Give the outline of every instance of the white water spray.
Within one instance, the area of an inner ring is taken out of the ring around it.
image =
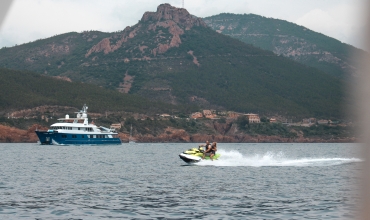
[[[358,158],[330,158],[326,157],[308,158],[289,158],[285,156],[283,152],[274,153],[272,152],[267,152],[263,154],[244,155],[239,152],[235,150],[228,151],[220,149],[218,152],[222,155],[218,160],[210,161],[208,160],[202,161],[196,164],[202,166],[208,165],[215,166],[249,166],[253,167],[274,166],[294,166],[298,167],[313,166],[330,166],[356,162],[362,162],[362,160]]]

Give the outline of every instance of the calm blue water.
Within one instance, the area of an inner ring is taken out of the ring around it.
[[[353,219],[356,214],[358,195],[356,188],[362,159],[358,156],[359,146],[354,144],[227,144],[219,143],[218,147],[222,157],[217,161],[203,161],[196,165],[186,165],[177,155],[183,151],[198,144],[124,144],[120,146],[43,146],[35,144],[0,144],[0,219],[99,219],[114,218],[139,219]]]

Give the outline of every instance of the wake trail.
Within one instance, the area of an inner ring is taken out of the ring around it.
[[[358,162],[362,162],[363,160],[356,158],[339,158],[321,157],[313,158],[309,157],[295,158],[287,158],[283,152],[273,153],[275,152],[267,152],[263,154],[244,155],[241,153],[235,150],[228,151],[220,149],[218,152],[222,156],[217,160],[211,161],[207,160],[199,162],[195,165],[206,166],[249,166],[253,167],[276,166],[292,166],[296,167],[315,166],[331,166],[344,164]]]

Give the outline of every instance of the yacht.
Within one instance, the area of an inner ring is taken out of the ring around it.
[[[113,145],[111,144],[120,145],[122,141],[117,136],[118,134],[115,129],[103,127],[102,126],[98,127],[93,123],[88,123],[87,111],[88,107],[85,104],[80,112],[76,112],[76,118],[70,118],[68,114],[63,118],[58,119],[57,123],[51,125],[49,130],[45,131],[37,130],[35,131],[39,139],[39,142],[43,145]]]

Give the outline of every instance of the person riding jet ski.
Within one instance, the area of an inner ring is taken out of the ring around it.
[[[203,147],[205,147],[205,145],[201,145],[197,148],[192,148],[185,151],[180,154],[179,156],[184,162],[189,163],[196,163],[202,161],[202,158],[204,158],[204,160],[213,159],[217,160],[220,156],[220,154],[215,152],[218,150],[217,149],[217,145],[215,143],[213,147],[210,146],[208,140],[206,143],[206,147],[208,143],[208,148],[205,150],[203,150]],[[209,156],[205,155],[204,152],[206,151],[208,150],[207,154],[210,153]],[[212,158],[210,157],[212,154]]]
[[[207,140],[205,145],[199,145],[198,149],[203,153],[205,151],[209,150],[211,147],[211,145],[209,141]]]
[[[215,142],[213,142],[210,148],[207,149],[203,154],[202,158],[204,161],[205,156],[209,156],[212,161],[213,161],[213,157],[216,153],[217,149],[217,143]]]

